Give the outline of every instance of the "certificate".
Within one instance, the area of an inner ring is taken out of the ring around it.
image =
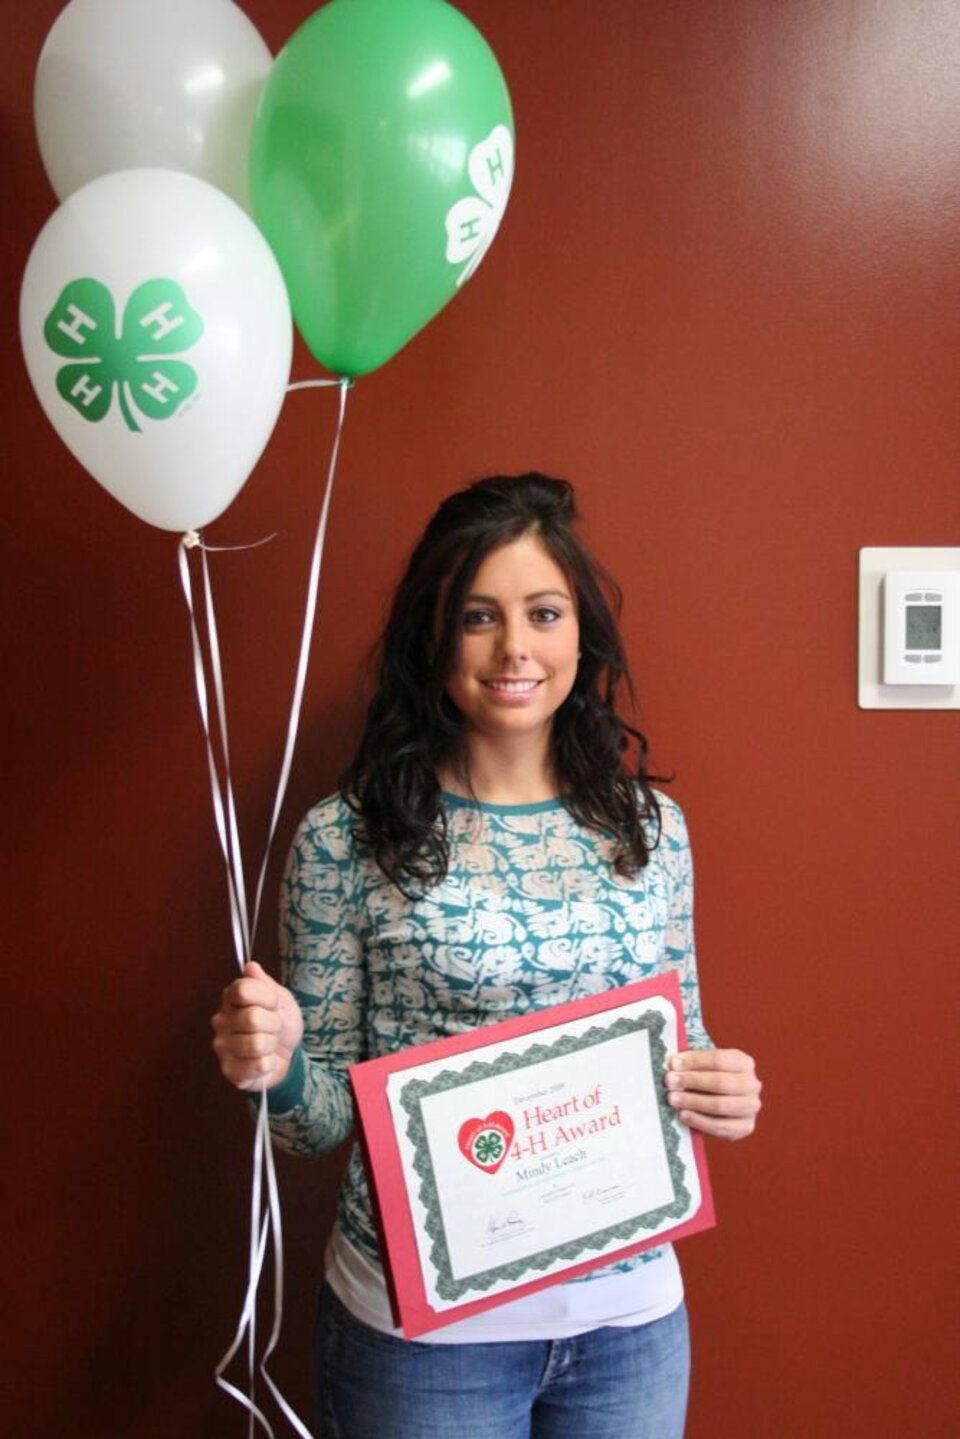
[[[686,1046],[678,981],[673,973],[355,1066],[350,1070],[361,1138],[395,1317],[409,1338],[542,1287],[571,1278],[713,1224],[714,1217],[701,1137],[680,1123],[667,1102],[663,1076],[667,1055]]]

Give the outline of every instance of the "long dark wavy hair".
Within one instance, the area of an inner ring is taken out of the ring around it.
[[[448,839],[438,771],[444,765],[469,782],[465,720],[444,689],[459,643],[463,605],[480,564],[491,551],[522,536],[535,536],[560,568],[575,591],[581,655],[573,690],[552,718],[551,764],[563,803],[579,822],[614,839],[614,869],[627,877],[644,867],[659,836],[660,811],[647,774],[647,739],[617,712],[622,690],[632,699],[632,684],[617,624],[621,601],[620,588],[590,554],[574,530],[579,519],[570,483],[534,473],[484,478],[447,497],[430,520],[397,587],[377,652],[378,680],[356,756],[340,780],[341,794],[357,816],[354,840],[372,853],[381,871],[405,893],[442,881],[448,869]]]

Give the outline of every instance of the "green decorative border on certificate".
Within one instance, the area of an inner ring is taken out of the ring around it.
[[[647,1031],[654,1074],[664,1069],[667,1053],[662,1037],[665,1017],[653,1010],[634,1018],[623,1016],[609,1026],[592,1028],[581,1036],[563,1035],[550,1044],[536,1043],[522,1053],[507,1052],[490,1061],[475,1060],[461,1071],[444,1070],[431,1080],[411,1079],[399,1091],[399,1102],[409,1118],[407,1134],[414,1150],[413,1168],[420,1180],[419,1197],[427,1216],[425,1230],[431,1242],[430,1258],[436,1273],[436,1291],[445,1301],[456,1301],[475,1291],[486,1291],[499,1281],[518,1282],[528,1275],[544,1272],[558,1261],[576,1262],[593,1251],[603,1250],[616,1240],[625,1246],[646,1231],[656,1230],[669,1218],[681,1222],[693,1199],[686,1185],[686,1169],[679,1153],[679,1140],[674,1117],[662,1088],[655,1085],[659,1116],[674,1196],[671,1202],[598,1231],[459,1280],[453,1274],[421,1105],[426,1097],[481,1080],[516,1071],[626,1035]]]

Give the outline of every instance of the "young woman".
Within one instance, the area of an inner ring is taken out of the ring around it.
[[[690,1050],[672,1057],[664,1081],[681,1122],[705,1133],[736,1140],[752,1132],[761,1100],[753,1060],[741,1051],[714,1049],[703,1027],[693,944],[691,855],[681,810],[647,783],[645,740],[616,713],[628,669],[605,589],[617,593],[577,537],[573,490],[565,481],[532,474],[485,479],[448,497],[431,520],[398,587],[381,644],[379,679],[358,751],[338,794],[312,809],[297,832],[284,879],[281,919],[285,988],[254,964],[224,992],[213,1041],[225,1078],[246,1091],[266,1089],[277,1143],[300,1155],[323,1153],[341,1143],[352,1129],[349,1064],[672,970],[680,976]],[[320,1303],[316,1347],[319,1433],[331,1439],[677,1439],[683,1433],[689,1353],[680,1269],[668,1245],[448,1325],[414,1343],[393,1328],[361,1160],[355,1145],[344,1180]]]

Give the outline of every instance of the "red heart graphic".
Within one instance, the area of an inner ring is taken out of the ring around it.
[[[506,1158],[515,1133],[515,1127],[510,1115],[503,1111],[496,1111],[489,1114],[485,1119],[471,1118],[464,1122],[458,1132],[458,1145],[464,1157],[482,1171],[493,1174],[497,1172]]]

